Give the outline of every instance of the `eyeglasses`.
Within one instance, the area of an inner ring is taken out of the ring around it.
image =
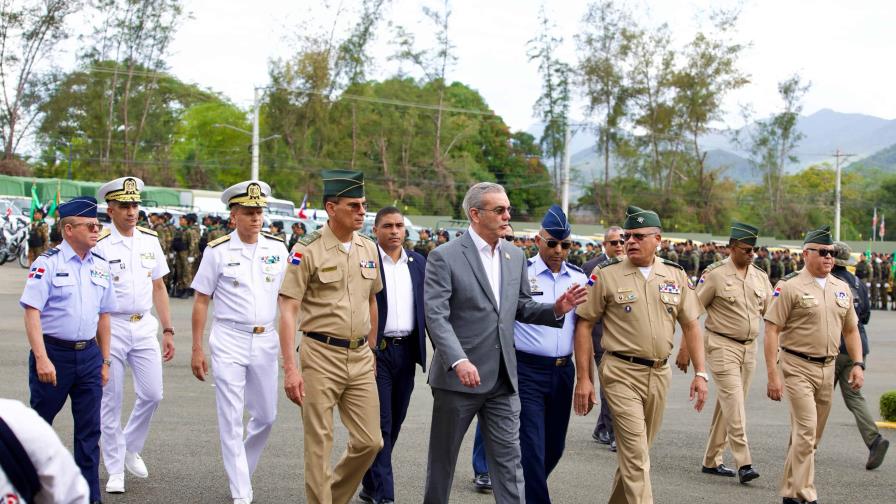
[[[346,205],[352,212],[357,213],[363,209],[364,212],[368,211],[369,205],[367,202],[360,203],[356,202],[348,203]]]
[[[807,248],[805,249],[811,251],[818,253],[817,254],[821,257],[826,257],[831,256],[833,257],[836,251],[829,249]]]
[[[624,245],[625,241],[624,239],[619,239],[621,240],[610,240],[606,241],[607,244],[611,246],[619,246]]]
[[[646,237],[659,234],[654,232],[652,233],[626,233],[622,235],[622,240],[627,241],[633,239],[636,241],[643,241]]]
[[[90,232],[94,232],[100,230],[103,225],[98,222],[81,222],[77,223],[71,223],[71,227],[86,226]]]
[[[760,251],[760,247],[735,247],[737,246],[731,248],[736,248],[742,252],[745,253],[757,253]]]
[[[551,249],[556,248],[559,244],[562,250],[568,250],[572,245],[572,241],[566,240],[560,241],[553,239],[548,239],[541,237],[545,242],[547,247]]]
[[[502,206],[498,206],[491,209],[476,207],[477,210],[482,211],[492,212],[497,216],[502,216],[505,212],[512,215],[514,211],[513,207],[508,206],[506,207]]]

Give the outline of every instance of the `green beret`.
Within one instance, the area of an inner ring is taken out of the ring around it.
[[[810,231],[806,234],[803,244],[814,243],[824,245],[832,245],[833,241],[829,226],[825,225],[818,229]]]
[[[321,175],[323,182],[323,196],[328,197],[364,198],[364,177],[362,172],[349,170],[333,169],[331,170],[322,170]]]
[[[658,216],[655,212],[648,210],[644,210],[635,206],[628,206],[626,213],[626,218],[623,227],[625,230],[649,227],[661,227],[661,222]]]
[[[758,228],[741,222],[732,222],[730,238],[750,245],[755,246],[758,238]]]

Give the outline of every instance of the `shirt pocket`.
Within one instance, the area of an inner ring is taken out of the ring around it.
[[[665,293],[660,293],[660,299],[662,303],[662,308],[673,320],[677,318],[678,313],[681,301],[681,294]]]
[[[62,276],[56,275],[55,274],[52,280],[52,284],[54,289],[53,295],[63,299],[69,299],[74,293],[76,289],[76,279],[72,276],[72,273],[67,273]]]
[[[322,300],[327,301],[337,300],[342,296],[345,290],[345,275],[343,269],[338,266],[320,267],[316,273],[318,286],[314,293]]]
[[[158,258],[154,257],[141,257],[140,262],[141,266],[145,269],[151,271],[155,269],[158,263]]]

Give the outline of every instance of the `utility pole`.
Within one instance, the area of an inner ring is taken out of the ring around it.
[[[834,241],[840,241],[841,215],[841,158],[845,159],[855,155],[851,154],[841,153],[839,147],[833,155],[836,159],[835,194],[835,198]]]
[[[251,180],[259,180],[259,147],[260,143],[259,138],[259,126],[260,104],[260,88],[256,87],[254,89],[254,104],[252,138]]]
[[[569,178],[571,154],[570,150],[571,136],[571,131],[568,123],[565,130],[564,150],[563,169],[561,181],[562,189],[562,202],[561,206],[564,213],[569,217]]]

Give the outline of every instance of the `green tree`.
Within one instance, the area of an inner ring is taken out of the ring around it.
[[[251,162],[251,138],[244,133],[233,128],[247,130],[251,128],[246,113],[234,105],[224,101],[209,101],[193,105],[182,114],[173,131],[173,144],[171,150],[171,159],[177,168],[176,175],[178,186],[217,189],[222,189],[246,179]]]

